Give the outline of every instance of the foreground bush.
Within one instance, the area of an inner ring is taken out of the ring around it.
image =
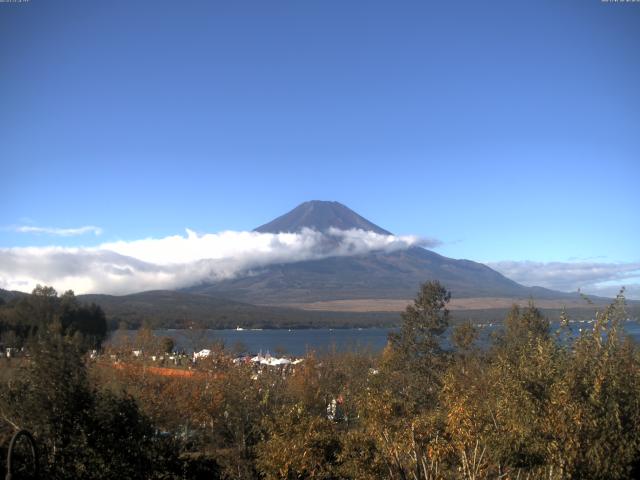
[[[155,435],[154,428],[146,416],[140,412],[137,402],[127,395],[115,395],[90,384],[82,350],[72,339],[52,332],[49,338],[42,338],[30,346],[31,356],[15,371],[15,378],[0,391],[0,410],[3,420],[17,429],[27,429],[37,438],[40,452],[40,467],[45,478],[60,479],[76,478],[97,479],[138,478],[152,478],[168,467],[172,455],[164,440]]]

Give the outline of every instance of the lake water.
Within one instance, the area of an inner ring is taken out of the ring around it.
[[[296,329],[292,330],[280,329],[250,330],[184,330],[170,329],[154,330],[156,336],[167,336],[173,338],[177,349],[184,350],[188,353],[209,347],[215,343],[222,341],[226,347],[250,353],[274,353],[284,352],[290,355],[301,356],[310,351],[321,352],[334,349],[338,351],[367,350],[379,353],[386,345],[388,334],[395,329],[383,328],[365,328],[363,329]],[[640,343],[640,324],[634,321],[623,322],[625,332]],[[480,328],[480,342],[486,344],[491,333],[502,327],[498,324],[489,324]],[[135,337],[136,331],[118,331],[110,341],[117,344],[124,340],[123,336],[131,339]],[[575,322],[570,325],[572,335],[579,335],[579,329],[591,329],[592,325],[586,322]],[[552,325],[552,329],[557,329],[557,325]]]

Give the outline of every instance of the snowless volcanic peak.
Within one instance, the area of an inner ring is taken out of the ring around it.
[[[249,274],[189,287],[187,292],[252,304],[286,306],[308,304],[317,302],[353,300],[361,302],[368,299],[405,300],[413,298],[421,283],[437,279],[457,298],[521,298],[551,299],[568,298],[568,294],[535,287],[524,287],[487,266],[473,261],[448,258],[416,245],[395,251],[372,251],[364,254],[344,255],[316,259],[273,263],[254,270]],[[385,235],[392,235],[338,202],[324,201],[309,201],[255,230],[262,233],[300,232],[304,227],[323,232],[333,227],[342,230],[359,229]]]
[[[263,233],[300,232],[304,227],[320,231],[325,231],[332,227],[343,230],[360,229],[390,236],[391,233],[374,224],[339,202],[314,200],[303,203],[292,210],[268,223],[258,227],[255,231]]]

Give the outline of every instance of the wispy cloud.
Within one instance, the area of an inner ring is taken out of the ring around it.
[[[41,227],[28,225],[16,226],[15,231],[22,233],[29,233],[42,234],[67,237],[70,236],[77,236],[91,233],[97,236],[101,235],[103,231],[100,227],[90,225],[74,228]]]
[[[361,255],[373,251],[396,251],[415,245],[429,245],[432,241],[412,236],[383,235],[368,231],[331,229],[323,233],[305,228],[302,232],[273,234],[242,231],[228,231],[212,234],[199,234],[190,230],[184,235],[107,243],[91,248],[39,247],[0,248],[0,288],[30,290],[38,283],[52,285],[59,290],[72,289],[78,293],[96,292],[121,294],[152,289],[170,289],[229,278],[276,263],[285,263],[339,256]]]
[[[540,286],[563,291],[576,291],[580,289],[586,292],[605,295],[609,296],[616,293],[618,288],[623,285],[631,286],[627,293],[630,298],[635,295],[635,289],[640,281],[640,262],[628,262],[624,263],[587,261],[565,262],[501,261],[489,263],[488,265],[511,279],[528,286]]]

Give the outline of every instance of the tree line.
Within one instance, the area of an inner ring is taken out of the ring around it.
[[[105,315],[102,309],[94,303],[87,304],[78,301],[72,290],[68,291],[59,296],[54,288],[38,285],[33,291],[31,295],[24,295],[5,302],[0,299],[0,343],[18,349],[23,348],[29,340],[54,332],[63,336],[74,337],[86,344],[87,348],[98,348],[107,336],[107,323]]]

